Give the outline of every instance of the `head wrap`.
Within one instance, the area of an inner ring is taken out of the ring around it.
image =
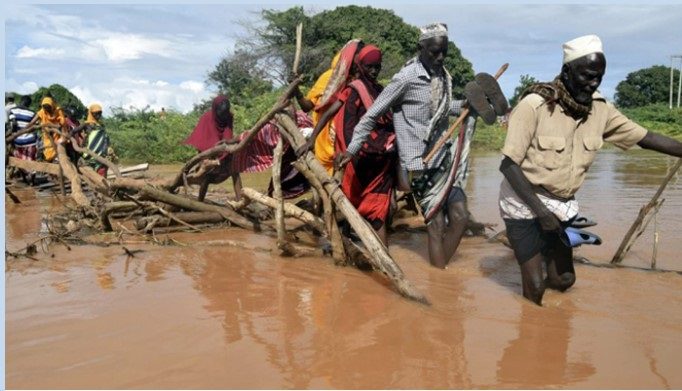
[[[222,128],[227,127],[232,127],[233,117],[231,111],[228,111],[228,118],[222,122],[220,118],[218,118],[217,114],[217,110],[220,105],[225,102],[229,102],[229,98],[224,95],[219,95],[212,101],[212,108],[213,116],[214,120],[218,126]]]
[[[183,142],[193,146],[202,152],[214,146],[221,140],[229,140],[233,138],[232,122],[233,118],[231,112],[227,124],[218,124],[215,112],[216,108],[222,103],[229,100],[226,95],[219,95],[212,101],[212,109],[202,115],[192,134]]]
[[[46,105],[51,106],[49,107],[55,108],[55,104],[54,100],[50,97],[44,97],[41,102],[41,106]]]
[[[53,98],[49,97],[44,97],[41,101],[41,107],[40,109],[37,114],[42,124],[46,124],[65,125],[65,118],[62,110],[56,103]],[[41,108],[45,105],[52,107],[52,112],[48,113],[45,109]]]
[[[436,37],[446,37],[447,39],[448,34],[447,25],[443,23],[437,23],[432,23],[427,25],[420,28],[419,42],[430,39]]]
[[[350,76],[351,65],[355,61],[355,57],[358,51],[359,46],[362,41],[359,39],[353,39],[346,43],[339,53],[339,59],[333,70],[323,94],[316,104],[315,109],[317,111],[323,110],[334,101],[335,95],[345,87]]]
[[[89,106],[87,116],[85,123],[92,124],[96,124],[100,122],[94,117],[93,113],[98,112],[102,112],[102,106],[96,103],[94,103]]]
[[[355,58],[356,65],[359,75],[359,79],[361,79],[369,91],[376,98],[383,88],[376,80],[372,80],[368,75],[367,67],[374,64],[381,64],[382,57],[382,53],[380,49],[374,45],[367,44],[359,51]]]
[[[357,56],[357,62],[362,65],[367,65],[381,63],[382,59],[382,53],[380,49],[374,45],[368,44],[361,49]]]
[[[574,39],[567,42],[562,45],[563,51],[563,64],[565,64],[581,57],[594,53],[603,53],[602,43],[599,37],[595,35],[586,35]]]

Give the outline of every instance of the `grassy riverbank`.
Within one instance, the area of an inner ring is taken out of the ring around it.
[[[170,111],[163,119],[153,113],[140,111],[131,113],[120,113],[106,120],[111,139],[118,155],[123,161],[132,162],[166,163],[183,162],[195,154],[194,149],[181,143],[189,135],[200,117],[200,111],[184,114]],[[644,107],[621,110],[625,115],[650,130],[682,140],[682,108],[670,110],[666,105],[652,105]],[[488,125],[479,120],[472,147],[477,150],[499,150],[504,142],[506,131],[499,123]],[[276,98],[277,94],[268,94],[260,99],[254,106],[249,108],[233,106],[235,117],[235,128],[237,132],[245,131],[263,114],[269,109]]]

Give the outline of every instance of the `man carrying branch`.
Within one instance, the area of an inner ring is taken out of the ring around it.
[[[469,218],[464,191],[469,142],[473,134],[475,119],[471,116],[465,123],[466,141],[460,145],[450,142],[436,153],[433,159],[425,164],[424,159],[448,128],[448,118],[461,112],[465,101],[452,101],[451,77],[443,66],[448,48],[447,26],[441,23],[435,23],[422,27],[418,45],[419,55],[408,62],[391,80],[356,126],[346,152],[337,156],[338,166],[343,166],[356,157],[380,118],[392,108],[398,150],[402,171],[399,177],[401,190],[411,190],[419,205],[427,225],[430,264],[439,268],[445,268],[456,250],[464,233]],[[493,78],[489,77],[485,87],[472,83],[467,90],[467,103],[475,112],[488,114],[487,119],[495,121],[495,114],[501,115],[506,108],[506,102],[499,87]],[[488,94],[492,94],[505,103],[491,107],[488,101]],[[471,92],[477,99],[470,99]]]

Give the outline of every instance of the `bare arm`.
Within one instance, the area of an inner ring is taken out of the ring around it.
[[[515,192],[536,215],[542,227],[546,231],[560,231],[561,227],[558,219],[542,202],[537,196],[534,191],[532,185],[525,176],[519,166],[509,157],[505,156],[500,166],[500,170],[508,181]]]
[[[315,106],[312,101],[308,99],[302,94],[300,90],[297,85],[295,92],[295,95],[298,103],[301,109],[302,110],[307,113],[311,111],[314,107]]]
[[[682,157],[682,142],[676,140],[666,136],[649,131],[644,138],[637,143],[641,148],[648,149],[663,153],[671,156]]]
[[[302,146],[295,152],[299,157],[309,151],[315,143],[318,136],[321,131],[326,125],[333,117],[338,111],[342,105],[341,101],[337,100],[325,111],[319,119],[313,130],[313,133],[303,146]]]

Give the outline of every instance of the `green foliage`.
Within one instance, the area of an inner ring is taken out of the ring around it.
[[[682,139],[682,108],[669,109],[668,104],[656,104],[633,108],[624,108],[620,111],[629,118],[651,131],[679,139]]]
[[[173,111],[168,111],[164,120],[155,113],[147,108],[140,110],[125,110],[119,107],[111,109],[113,114],[104,120],[112,144],[118,156],[124,161],[131,162],[165,163],[178,162],[185,162],[195,155],[196,151],[193,147],[182,144],[185,139],[191,134],[201,115],[210,109],[210,100],[205,102],[207,107],[196,106],[194,110],[188,114],[183,114]],[[248,106],[235,104],[231,106],[234,116],[234,126],[235,135],[249,129],[266,113],[271,109],[282,91],[276,90],[253,97]]]
[[[263,24],[246,26],[250,31],[247,37],[239,40],[235,52],[224,57],[210,74],[208,81],[219,86],[222,91],[230,91],[231,98],[243,99],[239,103],[247,105],[250,98],[268,89],[261,83],[265,80],[271,80],[284,85],[291,71],[295,52],[295,28],[298,23],[303,23],[303,38],[299,74],[303,76],[305,85],[311,85],[322,72],[329,68],[332,57],[349,39],[360,38],[381,48],[383,53],[383,69],[380,78],[389,78],[399,70],[409,58],[415,56],[419,32],[418,28],[408,24],[390,10],[356,6],[342,6],[310,16],[306,15],[302,7],[298,6],[282,11],[265,9],[261,13]],[[451,41],[445,65],[452,75],[455,95],[460,96],[465,83],[473,78],[473,70],[470,62],[462,57],[460,49]]]
[[[474,133],[474,137],[471,144],[473,149],[482,150],[500,150],[504,144],[506,136],[506,129],[503,128],[499,122],[489,125],[487,125],[483,120],[478,119],[476,125],[476,132]]]
[[[183,162],[188,160],[197,153],[194,148],[181,144],[191,132],[198,121],[199,115],[192,113],[185,115],[172,111],[168,111],[166,117],[162,119],[152,112],[146,109],[140,110],[126,111],[121,108],[112,108],[113,115],[109,118],[103,119],[113,147],[118,155],[124,161],[158,163]]]
[[[67,89],[61,85],[57,84],[53,84],[48,87],[42,87],[32,94],[31,95],[32,100],[31,109],[37,112],[40,108],[40,104],[42,99],[47,96],[51,96],[63,110],[68,107],[74,108],[77,118],[84,118],[87,113],[87,109],[79,99]]]
[[[225,94],[229,97],[232,104],[245,105],[249,105],[251,100],[262,94],[272,90],[272,84],[266,79],[267,75],[258,67],[258,59],[251,53],[245,50],[237,50],[233,54],[223,58],[218,64],[214,70],[209,73],[208,77],[208,81],[218,86],[221,93]]]
[[[523,93],[527,88],[533,84],[538,83],[538,80],[527,74],[525,74],[520,77],[519,85],[515,88],[513,97],[510,100],[510,106],[515,107],[521,97]]]
[[[661,65],[657,65],[652,67],[638,70],[627,75],[626,79],[618,84],[616,88],[615,101],[619,107],[636,107],[659,103],[665,103],[669,101],[671,68]],[[674,80],[679,80],[680,72],[676,70],[673,72]]]
[[[647,129],[654,132],[678,139],[682,141],[682,108],[677,108],[670,110],[667,105],[661,104],[626,109],[622,109],[622,113],[635,122],[641,125]],[[479,119],[472,143],[472,148],[480,150],[500,150],[504,144],[506,135],[506,131],[499,122],[491,125],[487,125]]]
[[[234,115],[234,125],[233,125],[235,134],[239,134],[249,129],[265,114],[272,108],[283,90],[279,89],[254,97],[248,106],[236,105],[232,105],[231,109]]]

